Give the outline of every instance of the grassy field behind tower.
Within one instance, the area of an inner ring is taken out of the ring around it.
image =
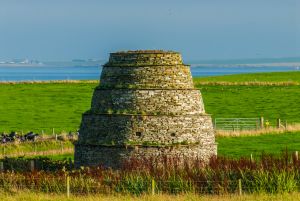
[[[271,121],[271,124],[275,124],[276,118],[280,118],[284,121],[287,120],[289,124],[295,122],[300,123],[300,86],[296,84],[283,84],[292,81],[296,83],[300,80],[300,72],[289,72],[287,73],[267,73],[236,75],[207,78],[195,78],[196,87],[201,90],[205,104],[206,112],[213,115],[212,118],[221,117],[257,117],[262,116]],[[30,130],[41,133],[42,129],[45,133],[52,133],[52,127],[56,132],[67,131],[75,131],[79,126],[81,119],[81,114],[90,108],[91,99],[93,91],[98,83],[78,82],[73,83],[36,83],[26,84],[22,83],[18,84],[0,84],[0,132],[21,131],[26,132]],[[258,85],[248,85],[244,83],[236,85],[208,85],[207,81],[214,83],[215,81],[240,82],[250,81],[256,80],[261,82],[262,86]],[[263,86],[271,82],[276,82],[280,84],[276,86]],[[200,83],[205,82],[205,84]]]
[[[230,75],[218,76],[204,77],[200,77],[194,78],[194,82],[197,84],[201,84],[201,82],[235,82],[239,83],[256,82],[261,82],[265,83],[270,82],[276,83],[275,82],[289,83],[300,84],[300,71],[294,71],[290,72],[280,72],[260,73],[242,74]]]

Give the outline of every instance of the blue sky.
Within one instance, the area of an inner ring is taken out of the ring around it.
[[[182,52],[184,58],[189,60],[254,58],[277,57],[289,57],[300,56],[300,0],[180,0],[99,0],[0,0],[0,59],[19,58],[35,58],[41,60],[68,60],[76,58],[96,58],[107,59],[109,52],[131,49],[159,49],[174,50]]]

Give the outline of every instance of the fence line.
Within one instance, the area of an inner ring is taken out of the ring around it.
[[[283,121],[279,118],[276,119],[276,123],[272,125],[269,121],[264,119],[264,117],[259,117],[261,118],[215,118],[214,121],[214,127],[216,130],[225,131],[239,131],[262,130],[271,128],[284,129],[288,129],[289,125],[288,126],[287,121]]]
[[[224,184],[224,181],[182,181],[178,182],[183,186],[173,186],[169,184],[174,184],[177,182],[171,181],[164,181],[152,179],[148,181],[147,185],[141,186],[139,190],[136,186],[129,185],[121,187],[123,191],[119,191],[116,189],[110,188],[105,188],[105,184],[109,187],[110,183],[117,182],[126,184],[127,180],[117,180],[103,181],[96,184],[89,184],[82,186],[75,186],[72,182],[75,178],[69,175],[62,179],[57,181],[60,182],[59,186],[54,185],[51,187],[44,183],[43,185],[35,183],[41,179],[37,178],[31,178],[32,183],[17,183],[19,184],[0,183],[0,189],[17,189],[22,190],[29,189],[33,191],[44,192],[65,193],[68,198],[72,195],[95,193],[110,193],[131,192],[135,194],[140,191],[140,193],[147,193],[153,195],[158,194],[164,192],[178,193],[183,192],[206,193],[220,193],[220,191],[242,195],[243,191],[253,190],[253,188],[245,186],[242,186],[242,179],[233,180],[229,180],[225,182],[231,186],[231,190],[222,189],[220,184]],[[213,186],[197,186],[197,184],[205,185],[206,184],[213,184]],[[195,186],[191,186],[192,183]],[[40,188],[45,188],[43,190]]]
[[[232,131],[239,130],[253,130],[261,128],[260,119],[258,118],[215,118],[215,129],[220,130],[234,130]]]
[[[41,184],[36,183],[37,179],[36,180],[32,178],[32,182],[28,183],[8,184],[10,183],[0,183],[0,189],[7,190],[11,190],[15,189],[22,190],[29,190],[37,192],[64,194],[69,198],[71,196],[93,194],[101,193],[105,194],[128,193],[138,195],[145,194],[154,195],[164,193],[168,193],[175,194],[192,192],[198,194],[236,194],[241,196],[245,193],[263,192],[265,191],[259,191],[259,187],[247,185],[247,181],[244,181],[238,177],[236,180],[218,181],[169,181],[164,181],[152,179],[142,185],[135,185],[128,183],[128,180],[117,180],[103,181],[92,184],[85,184],[79,185],[76,182],[76,178],[67,175],[64,179],[58,180],[56,184],[45,183]],[[300,192],[300,186],[296,185],[291,192]],[[113,182],[120,182],[114,184]]]

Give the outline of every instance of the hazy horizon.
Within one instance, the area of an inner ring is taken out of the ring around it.
[[[1,0],[0,5],[0,59],[25,58],[36,59],[44,61],[62,61],[76,59],[87,59],[91,58],[107,60],[108,53],[120,50],[137,49],[160,49],[180,51],[185,60],[210,60],[296,57],[300,57],[300,6],[300,2],[296,0],[263,0],[243,1],[233,0],[223,1],[219,0],[207,1],[203,0],[197,1],[188,0],[184,1],[175,0],[143,2],[137,0],[119,1],[115,0],[107,1],[89,0],[85,1],[73,0],[57,0],[47,1],[29,0],[25,1],[11,0]]]

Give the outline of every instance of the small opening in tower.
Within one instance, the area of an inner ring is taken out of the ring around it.
[[[136,132],[136,136],[139,137],[141,137],[142,133],[140,132]]]
[[[174,137],[176,136],[176,133],[171,133],[171,136]]]

